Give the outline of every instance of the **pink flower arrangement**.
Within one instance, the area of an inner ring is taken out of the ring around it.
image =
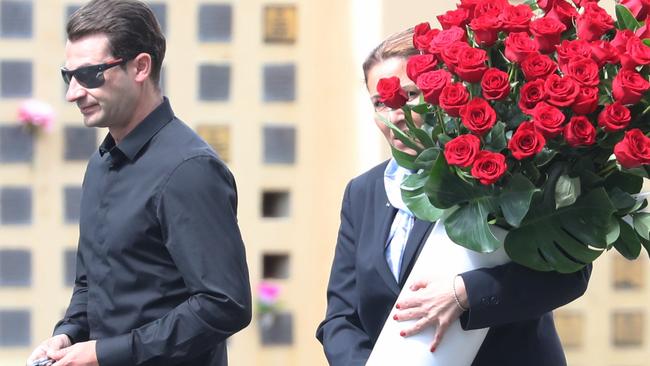
[[[32,99],[24,102],[18,107],[18,118],[20,122],[31,130],[35,130],[41,128],[48,132],[51,132],[54,124],[54,111],[50,105],[41,101]]]
[[[257,295],[258,311],[263,314],[264,313],[271,313],[276,311],[277,306],[281,291],[280,286],[274,283],[268,282],[261,282],[258,286]]]

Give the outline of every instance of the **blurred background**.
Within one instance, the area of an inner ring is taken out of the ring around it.
[[[437,26],[435,16],[455,7],[453,1],[413,0],[172,0],[149,1],[169,41],[162,76],[162,87],[177,115],[192,127],[224,158],[236,177],[239,195],[239,221],[246,247],[256,308],[252,325],[228,341],[231,365],[327,365],[314,333],[325,312],[325,293],[337,232],[341,199],[346,181],[390,156],[372,120],[372,109],[363,82],[361,64],[368,53],[384,36],[426,20]],[[58,70],[62,66],[66,18],[84,2],[65,0],[0,0],[0,366],[23,365],[32,348],[50,335],[56,321],[62,316],[70,298],[74,275],[81,183],[87,160],[108,131],[84,128],[77,107],[64,102],[65,89]],[[587,294],[579,300],[555,312],[556,320],[571,366],[650,366],[650,322],[646,307],[650,302],[648,263],[645,252],[633,263],[611,252],[597,260]],[[21,123],[17,111],[30,98],[50,105],[54,116],[51,126],[30,127]],[[600,2],[613,14],[613,0]]]

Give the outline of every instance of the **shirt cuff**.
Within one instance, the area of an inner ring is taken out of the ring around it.
[[[124,366],[133,365],[132,354],[131,333],[113,337],[100,339],[96,341],[96,354],[98,362],[100,366]]]
[[[80,327],[75,325],[69,324],[64,324],[54,329],[53,336],[64,334],[69,338],[72,344],[84,341],[86,340],[82,338],[82,334],[84,334],[84,330]]]

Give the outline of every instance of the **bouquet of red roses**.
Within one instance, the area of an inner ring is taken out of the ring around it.
[[[419,105],[407,104],[408,98],[397,77],[380,80],[377,87],[381,101],[391,108],[403,108],[409,129],[403,132],[389,121],[384,120],[397,137],[417,153],[413,156],[394,149],[392,154],[399,164],[415,171],[402,185],[403,199],[418,218],[433,221],[444,215],[447,234],[456,243],[480,252],[491,252],[503,245],[511,259],[535,270],[569,272],[577,271],[613,247],[628,259],[639,257],[642,246],[650,250],[650,214],[641,212],[648,203],[638,195],[650,171],[650,94],[650,36],[646,16],[650,17],[650,3],[642,0],[622,0],[616,7],[616,21],[595,0],[535,0],[519,5],[511,5],[505,0],[462,0],[456,9],[437,17],[443,29],[432,29],[427,22],[414,28],[413,44],[421,53],[408,59],[407,73],[422,92]],[[490,231],[490,223],[510,230],[503,244]],[[425,123],[419,129],[413,122],[412,113],[421,114]]]

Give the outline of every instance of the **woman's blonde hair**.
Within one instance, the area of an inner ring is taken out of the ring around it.
[[[368,74],[371,68],[377,64],[385,60],[396,57],[406,59],[413,55],[418,54],[419,50],[414,47],[413,42],[414,28],[410,28],[391,35],[383,41],[371,52],[363,63],[364,81],[367,86]]]

